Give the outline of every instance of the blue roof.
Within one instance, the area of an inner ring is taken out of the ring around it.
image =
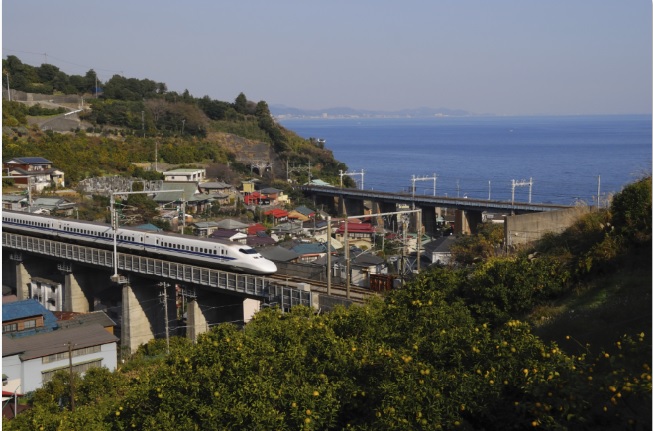
[[[298,244],[294,246],[291,250],[301,255],[308,254],[322,253],[326,253],[327,250],[325,245],[321,243],[309,243],[307,244]]]
[[[42,315],[44,318],[44,327],[14,333],[17,336],[32,335],[37,332],[51,331],[57,327],[57,320],[53,313],[48,310],[40,303],[35,298],[2,304],[2,321],[4,322],[27,318],[34,316],[38,316]]]
[[[143,224],[136,226],[134,226],[135,228],[145,230],[159,232],[163,231],[164,230],[155,225],[151,223],[145,223],[147,224]]]
[[[53,163],[48,160],[44,158],[40,157],[20,157],[10,160],[12,161],[16,161],[21,163],[32,164],[44,164],[42,163],[48,164]]]

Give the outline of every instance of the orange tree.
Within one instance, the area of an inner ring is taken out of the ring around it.
[[[514,319],[496,325],[478,322],[462,300],[450,301],[449,286],[458,275],[438,272],[421,276],[408,287],[363,306],[341,308],[324,315],[314,315],[311,310],[298,308],[284,314],[277,310],[263,310],[242,330],[224,324],[203,335],[195,345],[174,350],[159,367],[143,370],[109,416],[105,418],[112,429],[407,429],[520,429],[531,427],[580,429],[600,427],[602,423],[619,426],[640,420],[646,394],[650,394],[650,374],[646,366],[635,375],[619,364],[626,358],[568,356],[555,345],[545,343],[531,333],[528,325]],[[646,346],[643,336],[636,347]],[[640,401],[625,403],[626,398]]]
[[[228,324],[218,325],[195,342],[174,342],[166,358],[108,374],[88,373],[79,384],[75,412],[58,407],[58,397],[69,392],[63,375],[35,397],[32,411],[5,425],[9,429],[91,429],[101,430],[257,429],[293,430],[304,429],[405,429],[473,429],[498,430],[540,427],[547,429],[609,429],[646,426],[645,418],[650,418],[650,367],[639,360],[651,345],[644,333],[616,341],[616,353],[574,356],[566,355],[555,343],[546,343],[531,333],[528,325],[515,319],[493,325],[476,319],[463,300],[451,300],[451,289],[464,278],[458,273],[438,271],[421,275],[408,286],[360,307],[340,308],[320,316],[305,308],[295,308],[287,314],[273,309],[262,310],[242,329]]]

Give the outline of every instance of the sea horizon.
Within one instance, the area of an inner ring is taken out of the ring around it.
[[[396,192],[409,190],[414,183],[418,194],[432,193],[436,187],[437,195],[502,200],[510,200],[512,196],[512,181],[532,181],[531,191],[520,187],[515,191],[515,200],[526,202],[532,189],[532,202],[572,205],[581,203],[592,204],[620,191],[625,185],[651,173],[651,117],[643,114],[624,115],[532,116],[480,116],[421,118],[311,118],[281,120],[280,124],[305,138],[325,139],[325,149],[331,150],[336,160],[346,164],[359,188]],[[435,186],[424,181],[413,181],[413,177],[437,177]]]

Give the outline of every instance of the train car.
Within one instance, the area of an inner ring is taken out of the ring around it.
[[[214,268],[260,275],[274,274],[277,269],[275,264],[261,256],[256,250],[246,245],[230,242],[158,232],[153,232],[131,228],[121,227],[116,230],[115,235],[116,246],[119,250],[152,257],[193,264],[206,264]],[[64,239],[69,242],[103,248],[112,248],[114,244],[114,230],[105,224],[67,219],[15,211],[3,211],[2,216],[3,229],[10,232],[25,233],[35,236],[59,240]]]

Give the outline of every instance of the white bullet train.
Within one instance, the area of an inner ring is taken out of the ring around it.
[[[211,268],[260,275],[274,274],[278,270],[275,264],[262,256],[252,247],[238,243],[158,232],[154,232],[132,228],[121,227],[116,230],[116,241],[118,250],[168,260],[200,265],[208,263]],[[66,239],[67,241],[96,247],[113,249],[114,239],[114,232],[111,226],[105,224],[60,218],[24,212],[2,210],[2,227],[4,231],[18,233],[28,233],[33,236],[55,239]]]

